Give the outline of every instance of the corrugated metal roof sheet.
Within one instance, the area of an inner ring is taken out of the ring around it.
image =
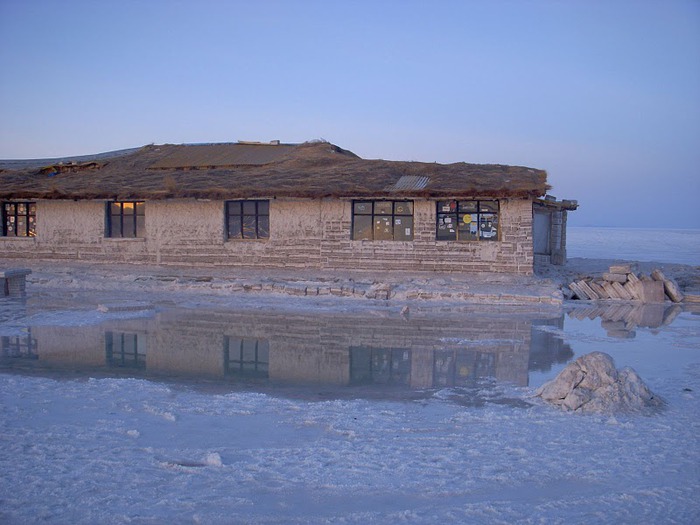
[[[394,184],[386,187],[384,191],[393,192],[403,191],[420,190],[425,189],[430,181],[430,178],[426,176],[417,176],[405,175],[400,177],[398,181]]]
[[[228,144],[202,144],[179,146],[171,152],[151,165],[150,168],[157,169],[192,168],[197,168],[264,165],[282,160],[292,152],[296,146],[292,144],[266,144],[230,143]]]

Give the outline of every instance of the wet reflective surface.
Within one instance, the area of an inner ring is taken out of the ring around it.
[[[288,395],[311,395],[325,397],[415,397],[438,389],[455,388],[470,405],[487,401],[484,388],[499,385],[532,386],[572,359],[575,353],[564,335],[564,326],[594,319],[610,338],[634,339],[637,329],[660,329],[670,325],[681,312],[679,305],[623,305],[591,306],[552,313],[530,312],[519,309],[476,309],[419,311],[401,314],[399,310],[373,311],[284,312],[211,308],[154,307],[146,302],[116,303],[92,309],[51,308],[7,300],[0,306],[0,371],[94,377],[138,377],[197,384],[201,387],[266,391],[272,389]]]

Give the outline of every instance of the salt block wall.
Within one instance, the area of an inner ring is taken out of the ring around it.
[[[436,219],[435,200],[414,199],[414,241],[351,241],[352,201],[308,199],[271,199],[270,204],[270,238],[257,240],[226,239],[224,201],[183,199],[146,202],[146,233],[142,239],[105,238],[105,201],[71,201],[49,200],[37,202],[37,235],[33,238],[0,237],[0,257],[51,259],[73,259],[102,262],[147,263],[151,264],[244,266],[266,268],[390,271],[483,271],[531,274],[533,270],[532,227],[532,202],[528,199],[500,200],[500,240],[475,242],[436,241],[435,237]]]

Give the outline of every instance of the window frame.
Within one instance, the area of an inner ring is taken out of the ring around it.
[[[0,233],[2,237],[20,238],[32,238],[36,237],[36,209],[37,205],[36,201],[2,201],[0,209],[0,218],[2,221],[0,228]],[[18,233],[20,222],[24,223],[22,235]],[[19,207],[24,206],[24,213],[19,213]],[[14,211],[10,213],[7,207],[14,207]],[[14,223],[10,228],[10,222]]]
[[[105,212],[106,216],[105,227],[105,238],[121,239],[140,239],[145,238],[145,217],[146,213],[145,208],[145,201],[141,200],[117,200],[105,202]],[[125,213],[125,205],[132,205],[133,212]],[[132,219],[130,226],[126,221],[127,226],[125,227],[125,219]],[[119,206],[119,213],[114,213],[114,206]],[[116,231],[115,217],[118,218],[118,231]],[[132,230],[125,233],[125,229]],[[138,218],[142,218],[141,222]]]
[[[373,241],[412,242],[415,237],[415,203],[413,200],[365,199],[356,199],[351,201],[351,240],[356,241]],[[357,237],[360,233],[356,217],[369,217],[371,225],[371,238],[361,237]],[[387,217],[390,221],[391,229],[391,239],[385,238],[377,238],[376,233],[379,222],[382,218],[386,221]],[[409,237],[405,232],[407,226],[398,221],[410,217],[410,238],[397,238],[397,233],[402,227],[404,230],[404,237]],[[357,206],[370,203],[371,207],[369,213],[361,213],[357,212]],[[397,205],[408,204],[410,207],[410,213],[402,213],[399,208],[397,212]],[[377,209],[379,205],[386,205],[391,204],[391,213],[387,213]]]
[[[105,362],[107,367],[112,368],[146,369],[147,365],[147,345],[145,335],[136,333],[129,332],[107,331],[105,334]]]
[[[435,237],[437,241],[448,242],[489,242],[500,241],[501,236],[500,221],[500,200],[496,199],[449,199],[436,201]],[[476,223],[477,227],[475,234],[475,238],[468,234],[468,238],[460,238],[460,218],[466,215],[476,216],[476,220],[469,221],[469,224]],[[454,233],[454,238],[440,238],[439,234],[441,223],[445,218],[450,218],[450,223],[454,222],[456,225]],[[486,224],[488,215],[492,216],[491,224],[491,228],[495,227],[495,235],[488,236],[482,235],[482,232],[486,233],[486,229],[482,229],[482,224]],[[495,211],[490,211],[482,210],[482,203],[488,203],[495,204]],[[469,207],[466,203],[472,203],[476,211],[466,211]],[[444,211],[444,205],[450,206],[450,211]],[[451,208],[454,202],[454,209]]]
[[[225,335],[223,352],[224,374],[226,376],[254,378],[265,379],[269,378],[270,362],[270,345],[268,339],[258,338],[242,337]]]
[[[224,207],[225,221],[225,230],[226,240],[268,240],[270,237],[270,199],[256,199],[250,200],[244,199],[242,200],[231,200],[225,201]],[[252,218],[254,222],[254,236],[246,236],[246,218]],[[238,223],[234,227],[239,231],[238,235],[232,235],[232,219],[238,219]],[[246,212],[246,205],[250,206],[251,204],[255,206],[255,213]],[[261,204],[266,206],[266,210],[261,211]],[[238,211],[230,209],[235,206],[238,206]]]

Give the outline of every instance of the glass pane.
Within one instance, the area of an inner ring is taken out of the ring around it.
[[[393,229],[392,224],[391,217],[386,217],[380,216],[374,218],[374,240],[393,240]]]
[[[121,225],[120,216],[110,216],[108,236],[111,237],[121,237]]]
[[[257,358],[256,345],[256,340],[246,340],[244,339],[242,343],[242,361],[255,362]]]
[[[268,341],[264,340],[260,340],[258,343],[258,361],[261,363],[269,363],[269,345]]]
[[[498,210],[498,202],[496,201],[479,201],[479,211],[483,212],[487,212],[496,213]]]
[[[15,213],[16,208],[14,204],[6,203],[5,206],[5,211],[7,214],[11,214],[14,215]]]
[[[373,228],[372,223],[372,217],[368,216],[356,215],[353,220],[353,240],[372,240],[373,236],[372,235]]]
[[[400,215],[413,215],[413,202],[409,201],[400,201],[394,203],[394,213]]]
[[[480,214],[480,238],[486,240],[497,240],[497,224],[495,221],[495,216],[492,214]]]
[[[354,214],[372,214],[372,202],[355,202],[353,208]]]
[[[243,202],[243,214],[246,215],[255,215],[256,213],[256,202],[254,201],[247,201]]]
[[[242,228],[241,217],[238,215],[233,215],[228,217],[228,238],[242,238]]]
[[[256,218],[254,215],[250,216],[244,215],[242,225],[242,235],[244,239],[253,239],[257,238],[256,233]]]
[[[374,215],[391,215],[392,213],[393,203],[390,201],[377,201],[374,205]]]
[[[240,215],[241,213],[241,205],[240,201],[229,201],[227,204],[227,214],[232,215]]]
[[[123,212],[125,215],[128,214],[133,214],[134,212],[134,204],[136,203],[130,202],[124,202],[120,204],[122,204]]]
[[[131,238],[135,237],[134,231],[135,225],[135,219],[133,215],[125,215],[123,218],[123,222],[122,237]]]
[[[413,217],[395,217],[394,222],[394,240],[399,241],[409,241],[413,240]]]
[[[20,216],[17,219],[17,225],[16,232],[17,236],[23,236],[21,237],[27,236],[27,226],[26,217]]]
[[[455,211],[456,205],[456,201],[438,201],[437,204],[437,211],[440,213],[449,213]]]
[[[265,215],[258,216],[258,238],[269,238],[269,216]]]
[[[29,213],[32,215],[36,215],[36,203],[29,203]]]
[[[123,334],[123,345],[124,353],[132,355],[136,353],[136,336],[133,334]]]
[[[456,240],[456,233],[454,228],[453,219],[452,215],[446,214],[438,214],[438,220],[437,233],[436,238],[439,240]]]
[[[145,215],[145,203],[143,202],[138,202],[136,203],[135,204],[135,210],[137,215],[141,215],[141,216]]]
[[[258,201],[258,214],[261,215],[269,215],[269,201]]]
[[[17,204],[17,213],[21,215],[26,215],[27,211],[27,209],[26,204],[22,203],[18,203],[20,204]]]
[[[460,201],[459,204],[459,211],[462,212],[471,213],[475,213],[478,211],[477,208],[477,201],[474,201],[468,200],[466,201]]]
[[[457,236],[458,240],[466,241],[471,240],[476,240],[476,235],[472,236],[472,217],[476,217],[469,214],[459,214],[459,220],[457,226]]]
[[[110,214],[113,215],[120,215],[121,213],[121,204],[116,202],[114,202],[110,204]]]

